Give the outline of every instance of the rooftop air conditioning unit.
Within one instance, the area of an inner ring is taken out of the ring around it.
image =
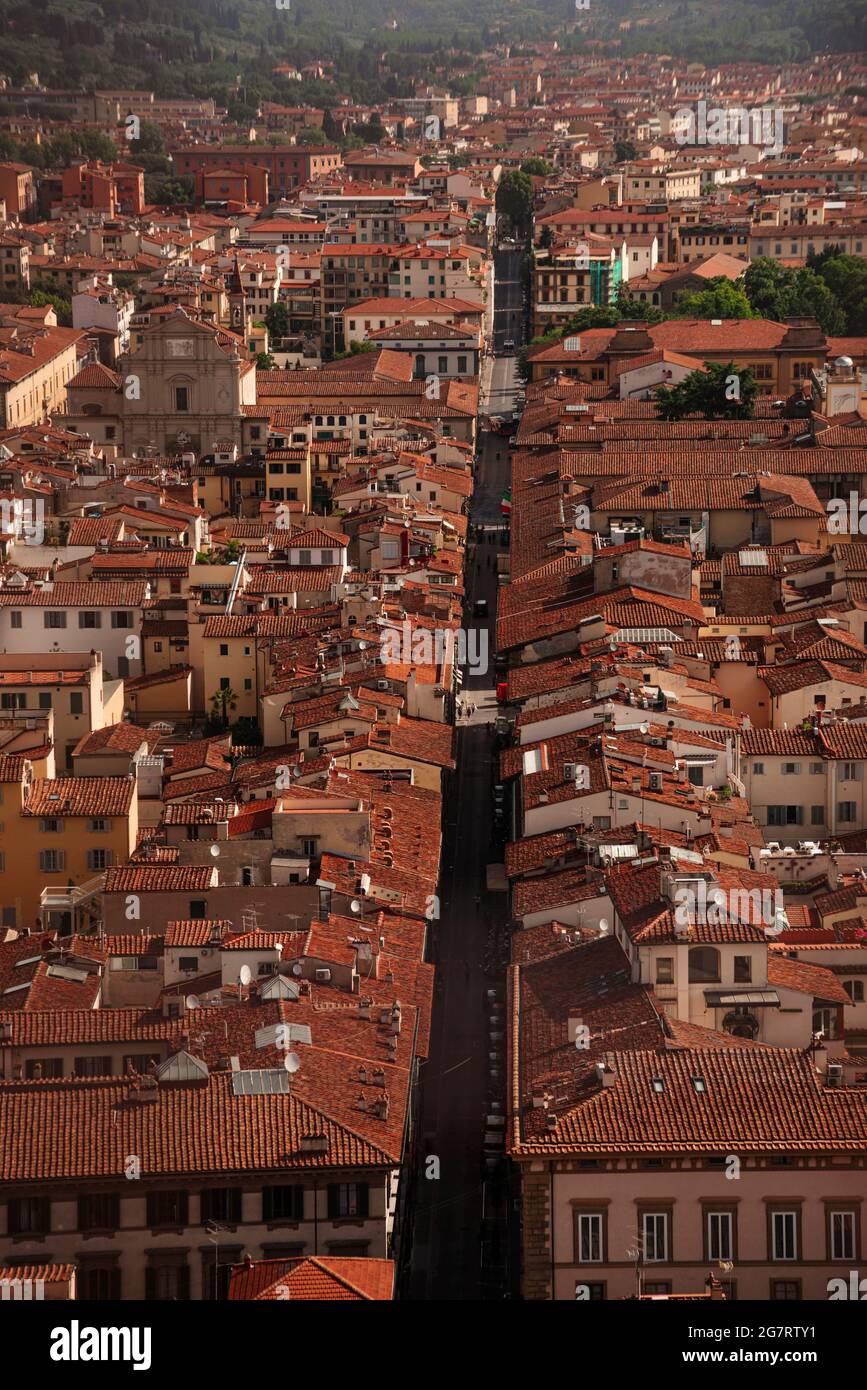
[[[315,971],[315,981],[326,983],[331,981],[331,972],[330,968],[317,968]]]

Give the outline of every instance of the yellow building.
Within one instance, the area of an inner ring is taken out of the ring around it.
[[[82,331],[68,328],[52,327],[29,332],[17,327],[0,331],[0,427],[7,428],[39,423],[47,414],[61,412],[65,407],[66,386],[77,371],[76,343],[84,336]]]
[[[69,931],[81,923],[78,910],[82,895],[74,890],[87,886],[110,866],[126,863],[136,845],[138,826],[136,787],[134,778],[98,777],[34,779],[31,761],[23,757],[0,758],[4,832],[0,871],[0,904],[3,924],[21,929],[48,925]]]

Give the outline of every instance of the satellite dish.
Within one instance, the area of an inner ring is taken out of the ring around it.
[[[353,899],[350,905],[351,911],[357,914],[362,911],[362,905],[358,899]]]
[[[186,995],[185,1004],[187,1009],[194,1010],[200,1007],[200,1002],[195,994]]]
[[[645,735],[649,733],[650,727],[649,723],[645,721],[640,726],[640,732]]]
[[[250,984],[252,977],[252,973],[250,967],[244,963],[241,968],[239,974],[239,981],[242,986],[246,986]]]
[[[299,1056],[294,1052],[288,1052],[284,1059],[284,1067],[291,1075],[299,1070],[301,1066],[301,1062]]]
[[[302,975],[302,967],[300,963],[296,962],[292,967],[292,974],[297,977]]]
[[[609,930],[609,924],[606,918],[602,918],[599,922],[599,929],[601,935],[606,935]]]
[[[210,853],[212,857],[219,857],[220,851],[218,844],[215,843],[210,846]]]
[[[367,643],[364,641],[360,641],[358,644],[358,650],[363,651],[367,649]]]

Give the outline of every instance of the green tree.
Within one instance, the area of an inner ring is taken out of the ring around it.
[[[290,330],[289,312],[286,304],[279,300],[269,306],[265,313],[264,320],[269,336],[273,340],[279,340],[289,336]]]
[[[273,357],[270,353],[262,352],[258,352],[256,360],[256,365],[258,370],[267,371],[271,371],[276,369],[276,365]]]
[[[525,173],[532,176],[548,176],[552,171],[552,165],[545,159],[538,156],[533,156],[524,160],[520,166],[520,170]]]
[[[34,307],[54,306],[59,326],[72,327],[72,315],[71,300],[50,286],[37,282],[31,286],[27,302]]]
[[[818,267],[818,275],[834,297],[842,312],[845,322],[843,331],[850,335],[859,336],[867,334],[867,262],[859,256],[842,253],[826,259]],[[825,332],[837,332],[841,330],[828,328]]]
[[[194,198],[194,180],[187,176],[181,176],[166,178],[158,176],[145,175],[145,194],[148,202],[163,206],[191,203]]]
[[[229,726],[229,711],[237,709],[237,694],[229,687],[218,689],[210,698],[211,712],[215,720],[220,719],[224,728]]]
[[[771,258],[761,257],[751,264],[743,278],[745,293],[759,316],[781,322],[792,316],[815,317],[826,334],[839,334],[847,328],[847,313],[835,293],[835,286],[842,290],[846,274],[838,277],[830,268],[835,261],[826,259],[819,274],[811,265],[800,268],[785,267]],[[857,322],[857,288],[856,301],[851,305],[853,316]],[[847,258],[857,263],[860,258]]]
[[[312,127],[304,126],[297,132],[296,139],[297,143],[301,145],[318,145],[327,143],[327,138],[322,129],[317,127]]]
[[[136,156],[145,155],[162,155],[166,152],[161,128],[152,122],[142,121],[139,128],[139,137],[129,142],[129,147],[132,154]]]
[[[694,292],[680,292],[675,298],[673,317],[703,319],[748,319],[757,317],[745,292],[725,277],[713,277],[702,290]]]
[[[507,216],[515,227],[524,228],[529,224],[533,203],[533,184],[529,175],[519,170],[510,170],[501,179],[496,190],[496,209],[499,214]]]
[[[674,421],[698,414],[706,419],[750,419],[754,417],[754,407],[758,386],[751,368],[739,368],[731,360],[728,364],[705,362],[704,369],[694,371],[674,387],[658,386],[654,394],[659,417],[669,421]]]
[[[615,161],[618,163],[630,162],[636,159],[638,154],[637,148],[631,141],[625,140],[615,141]]]

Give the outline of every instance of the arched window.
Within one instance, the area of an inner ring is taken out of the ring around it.
[[[689,949],[689,983],[711,983],[720,981],[720,958],[719,951],[715,948],[707,946],[699,946]]]

